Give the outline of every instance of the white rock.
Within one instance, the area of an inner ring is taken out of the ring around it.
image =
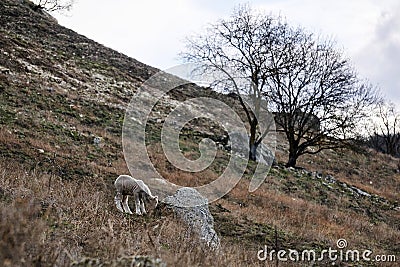
[[[163,202],[170,206],[177,216],[188,225],[193,232],[199,235],[200,240],[204,242],[208,246],[213,249],[218,249],[220,245],[220,240],[214,229],[214,220],[208,208],[208,200],[201,195],[198,191],[192,188],[183,187],[183,188],[178,189],[174,195],[166,197]]]

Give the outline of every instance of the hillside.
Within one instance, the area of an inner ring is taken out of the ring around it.
[[[197,241],[175,217],[161,209],[146,217],[127,216],[118,212],[113,203],[114,191],[112,183],[118,175],[128,173],[121,141],[122,126],[126,108],[137,89],[158,70],[119,53],[61,26],[48,14],[33,11],[28,0],[1,0],[0,5],[0,261],[1,266],[129,266],[133,259],[156,266],[157,258],[169,266],[266,266],[274,264],[257,260],[257,251],[266,245],[271,248],[321,251],[330,247],[335,248],[337,239],[346,238],[350,249],[372,250],[375,255],[395,255],[400,262],[400,172],[397,159],[364,148],[358,153],[349,150],[329,151],[299,159],[300,169],[285,168],[283,163],[287,155],[287,146],[282,135],[278,135],[277,159],[279,164],[273,167],[266,180],[256,192],[249,193],[247,189],[254,166],[250,164],[243,180],[227,195],[209,206],[216,222],[215,228],[222,241],[221,250],[217,253],[197,245]],[[216,179],[226,165],[230,154],[223,149],[218,150],[217,161],[210,168],[198,173],[188,173],[172,167],[163,154],[159,139],[160,131],[157,114],[166,114],[169,103],[160,103],[154,112],[154,118],[148,127],[146,142],[152,162],[166,179],[181,185],[198,185]],[[183,149],[188,157],[197,155],[199,139],[205,136],[218,140],[222,130],[207,121],[199,121],[186,128],[182,141]],[[235,100],[195,85],[189,85],[173,91],[170,97],[171,102],[205,95],[214,97],[235,106]],[[282,263],[278,266],[303,266],[299,263]],[[338,266],[352,266],[352,263],[336,261]],[[362,262],[363,266],[382,266],[382,264]],[[326,266],[326,259],[314,266]],[[150,95],[158,88],[148,88]],[[396,266],[396,263],[387,263],[383,266]]]

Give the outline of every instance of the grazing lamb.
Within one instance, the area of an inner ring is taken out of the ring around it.
[[[126,213],[133,214],[130,209],[128,203],[128,197],[132,195],[135,199],[136,214],[141,215],[146,213],[144,202],[146,200],[150,201],[155,201],[155,208],[158,203],[158,196],[153,196],[148,186],[141,180],[135,179],[130,176],[126,175],[120,175],[116,180],[114,184],[116,190],[116,194],[114,199],[117,209],[121,211]]]

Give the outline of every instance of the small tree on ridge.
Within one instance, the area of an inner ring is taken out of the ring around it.
[[[74,3],[74,0],[33,0],[31,1],[35,4],[35,8],[38,9],[48,11],[46,12],[63,11],[63,10],[67,11],[71,10],[72,7]]]

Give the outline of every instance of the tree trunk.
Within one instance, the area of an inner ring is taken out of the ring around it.
[[[253,143],[254,144],[250,144],[249,157],[250,160],[255,161],[256,161],[256,157],[257,145]]]
[[[290,148],[289,149],[289,158],[287,164],[286,162],[286,167],[296,167],[297,159],[299,156],[297,152],[297,146],[296,146],[292,144]]]
[[[298,156],[296,155],[289,155],[289,159],[287,163],[286,162],[286,167],[294,167],[292,168],[296,167],[297,161]]]
[[[255,119],[251,122],[250,126],[250,130],[249,147],[249,159],[253,161],[256,161],[256,149],[257,151],[256,138],[257,120]]]

